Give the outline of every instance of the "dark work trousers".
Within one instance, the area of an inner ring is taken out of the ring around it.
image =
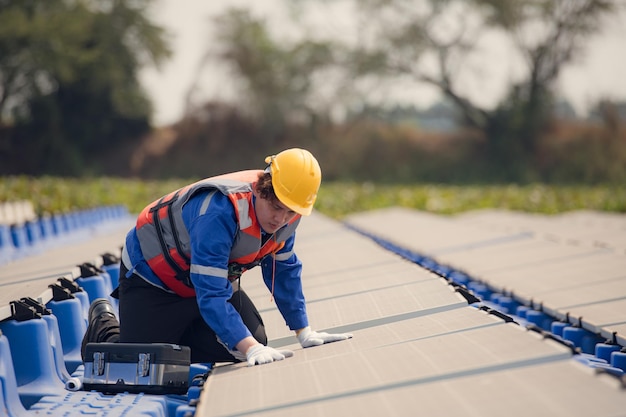
[[[203,319],[195,297],[186,298],[167,292],[148,283],[136,274],[126,279],[127,269],[121,264],[119,286],[113,295],[119,298],[120,343],[171,343],[191,347],[191,363],[232,362],[236,360],[219,341],[215,333]],[[268,343],[263,321],[256,307],[242,289],[234,292],[229,301],[240,314],[243,321],[257,341],[265,345]]]

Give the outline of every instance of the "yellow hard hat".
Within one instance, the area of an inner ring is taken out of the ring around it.
[[[317,160],[309,151],[298,148],[291,148],[283,151],[277,154],[266,157],[265,162],[269,164],[268,169],[272,177],[272,183],[274,192],[279,200],[290,209],[301,215],[309,215],[313,208],[321,182],[321,170]]]

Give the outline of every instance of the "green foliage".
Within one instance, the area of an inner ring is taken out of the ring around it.
[[[37,178],[25,176],[0,177],[0,201],[31,200],[38,214],[51,213],[58,213],[109,205],[125,205],[132,212],[138,213],[144,206],[165,194],[186,184],[185,180],[155,181],[147,181],[132,179],[122,179],[109,177],[77,179],[46,176]]]
[[[441,214],[453,214],[471,210],[493,208],[537,213],[554,214],[567,211],[583,209],[622,212],[626,212],[626,196],[621,186],[555,186],[536,184],[522,186],[514,185],[486,186],[475,185],[459,186],[425,184],[413,185],[403,185],[364,183],[331,183],[323,185],[316,206],[319,211],[328,215],[339,218],[349,213],[393,206],[399,206]]]
[[[545,140],[539,156],[536,161],[538,174],[547,181],[564,183],[579,182],[590,184],[612,180],[617,184],[626,184],[626,136],[618,123],[616,128],[594,125],[580,127],[569,133],[569,137],[562,134],[558,137],[558,132],[551,132]]]
[[[233,69],[233,73],[241,83],[245,98],[240,104],[243,109],[259,117],[265,124],[265,128],[272,134],[279,135],[286,121],[295,117],[309,117],[312,112],[311,98],[315,93],[314,82],[315,76],[333,62],[333,56],[329,44],[311,39],[300,41],[292,41],[272,36],[266,22],[244,9],[232,8],[215,20],[218,39],[221,45],[220,58]],[[205,65],[214,65],[208,60]]]
[[[626,130],[616,117],[611,116],[605,124],[577,121],[553,122],[550,132],[546,132],[536,156],[531,160],[517,159],[514,152],[508,160],[499,160],[490,153],[481,134],[470,129],[448,132],[425,131],[405,120],[393,124],[375,114],[357,124],[327,125],[314,132],[305,124],[286,124],[280,139],[271,144],[267,133],[260,128],[258,122],[234,107],[218,103],[210,103],[172,128],[172,136],[178,137],[170,148],[166,147],[158,154],[146,154],[132,174],[146,178],[203,177],[251,167],[261,168],[266,155],[291,147],[305,147],[315,154],[321,164],[325,181],[350,181],[382,183],[501,184],[515,183],[520,184],[543,183],[566,184],[626,184]],[[509,145],[507,137],[502,137],[502,147],[506,149]]]
[[[510,185],[494,186],[469,185],[465,186],[453,186],[429,184],[415,184],[409,185],[343,182],[326,182],[322,183],[315,210],[331,217],[339,219],[348,214],[393,206],[399,206],[441,214],[451,214],[478,209],[495,208],[549,214],[585,209],[626,213],[626,194],[620,186],[599,185],[595,186],[553,186],[538,184],[523,186]],[[36,178],[22,176],[0,178],[0,201],[31,200],[38,214],[57,213],[108,205],[124,204],[132,213],[138,213],[149,203],[170,192],[189,183],[194,180],[146,181],[114,178],[66,179],[55,177]]]
[[[3,139],[9,152],[0,150],[0,172],[13,173],[78,175],[87,172],[103,172],[94,162],[101,152],[126,141],[137,140],[149,129],[152,108],[147,96],[139,84],[138,73],[141,65],[157,64],[169,55],[162,28],[152,24],[146,17],[146,9],[152,0],[93,1],[49,0],[6,0],[0,8],[0,124],[13,126]]]
[[[355,78],[375,77],[382,81],[395,79],[400,75],[411,77],[416,81],[415,95],[420,95],[420,85],[428,85],[435,88],[459,109],[464,126],[482,131],[485,141],[485,152],[498,171],[506,168],[508,178],[525,178],[540,145],[540,141],[550,122],[554,88],[561,70],[580,56],[589,36],[602,30],[602,20],[618,7],[619,2],[614,0],[562,1],[547,0],[515,1],[480,0],[433,0],[427,1],[405,0],[360,0],[357,10],[369,24],[360,27],[359,43],[350,50]],[[481,105],[464,91],[464,63],[468,61],[484,46],[481,42],[486,34],[510,45],[512,54],[521,64],[503,83],[502,89],[505,93],[493,108]]]

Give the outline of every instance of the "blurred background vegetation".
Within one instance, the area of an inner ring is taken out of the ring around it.
[[[528,204],[499,204],[511,208],[533,205],[530,194],[553,201],[571,199],[572,205],[547,204],[542,211],[584,207],[625,211],[626,157],[626,103],[600,99],[587,117],[579,117],[555,91],[561,70],[584,57],[585,43],[623,3],[618,0],[384,0],[359,0],[353,18],[361,23],[357,42],[346,42],[305,30],[292,37],[276,36],[266,22],[245,8],[231,8],[211,22],[218,39],[207,51],[202,70],[218,63],[227,67],[239,93],[234,100],[207,99],[190,101],[184,117],[169,126],[154,126],[152,105],[137,76],[141,68],[162,65],[172,55],[165,30],[148,18],[152,0],[1,0],[0,5],[0,174],[4,191],[0,199],[12,198],[21,187],[31,200],[41,199],[56,177],[65,177],[76,194],[85,193],[83,204],[115,198],[112,203],[141,198],[144,205],[165,187],[233,170],[258,167],[266,155],[294,145],[312,150],[322,164],[328,198],[320,200],[321,208],[339,214],[365,194],[378,196],[375,205],[397,202],[429,210],[454,212],[454,200],[475,201],[466,197],[443,198],[452,192],[477,195],[476,186],[483,185],[476,207],[499,206],[490,195],[521,190]],[[507,82],[502,100],[487,109],[466,95],[458,71],[486,31],[504,38],[522,61],[519,75]],[[405,105],[378,106],[367,99],[371,86],[392,83],[400,78],[412,80],[415,96],[425,87],[438,89],[442,100],[427,110]],[[100,192],[78,191],[88,180],[92,187],[101,182]],[[437,198],[428,184],[445,185]],[[290,5],[313,4],[316,0],[291,0]],[[407,197],[408,186],[421,187],[413,197]],[[599,194],[618,200],[611,203],[597,200]],[[555,187],[567,190],[570,197],[559,197]],[[123,183],[135,187],[125,192]]]
[[[320,190],[315,206],[316,211],[336,219],[341,219],[348,214],[393,206],[400,206],[445,215],[451,215],[477,209],[495,209],[512,210],[550,215],[575,210],[594,210],[626,213],[626,196],[621,185],[555,185],[541,184],[513,185],[388,184],[371,182],[333,181],[324,183]],[[76,178],[13,176],[4,178],[0,184],[0,201],[31,200],[37,215],[55,214],[96,207],[124,204],[131,213],[138,213],[150,202],[188,183],[192,179],[150,180],[112,177]]]

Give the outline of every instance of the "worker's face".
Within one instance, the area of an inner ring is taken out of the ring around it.
[[[261,198],[255,192],[256,198],[255,208],[257,220],[264,231],[268,233],[273,233],[292,220],[296,213],[277,200],[278,201],[273,202],[269,200]]]

